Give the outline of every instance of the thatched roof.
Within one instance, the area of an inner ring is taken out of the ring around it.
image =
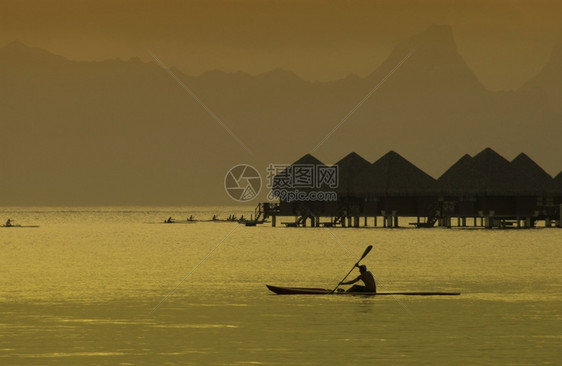
[[[560,172],[550,183],[547,188],[549,194],[558,197],[562,197],[562,172]]]
[[[292,165],[305,164],[324,165],[326,165],[312,155],[310,154],[305,154],[305,155],[293,163]]]
[[[527,176],[533,183],[538,191],[543,191],[549,186],[553,179],[550,175],[546,172],[534,161],[524,153],[520,153],[516,158],[512,160],[511,165],[513,166]]]
[[[273,189],[286,189],[288,190],[297,189],[301,191],[307,191],[311,190],[307,187],[300,187],[296,186],[292,187],[287,187],[282,181],[288,176],[293,177],[297,174],[294,169],[298,167],[304,167],[311,166],[315,168],[319,166],[326,167],[326,165],[312,155],[311,154],[307,154],[302,157],[296,161],[292,163],[289,167],[283,170],[273,178]],[[313,174],[316,175],[316,169]]]
[[[531,179],[500,155],[490,148],[486,148],[478,154],[472,158],[464,156],[438,179],[439,184],[443,193],[447,195],[456,195],[507,196],[531,194],[536,188]]]
[[[463,176],[469,173],[473,158],[468,154],[466,154],[463,156],[437,179],[438,184],[442,193],[446,194],[457,195],[463,195],[464,192],[462,187],[459,186],[459,180],[462,180]]]
[[[437,185],[435,179],[424,172],[394,151],[390,151],[378,160],[372,164],[369,168],[359,175],[357,182],[356,191],[365,196],[408,196],[432,194],[437,193]]]
[[[319,188],[314,187],[314,191],[336,191],[340,197],[424,196],[441,194],[455,196],[516,196],[541,195],[545,192],[562,197],[562,172],[554,179],[523,152],[510,162],[489,147],[472,157],[467,154],[462,157],[444,173],[437,181],[394,151],[390,151],[372,164],[353,152],[352,152],[333,165],[339,168],[339,184],[336,189],[324,184]],[[317,175],[317,167],[331,169],[309,153],[291,164],[290,169],[300,166],[313,166]],[[287,170],[286,168],[273,179],[273,188],[293,189],[278,185],[278,179],[282,179]],[[304,187],[292,187],[302,191],[311,190]]]
[[[444,173],[438,178],[438,182],[443,183],[448,181],[448,180],[453,178],[456,174],[456,172],[466,168],[462,168],[471,163],[472,157],[468,154],[466,154],[463,156]]]
[[[356,190],[357,186],[356,181],[361,173],[371,167],[371,163],[366,160],[356,153],[352,152],[334,164],[334,166],[338,166],[339,172],[339,186],[336,190],[339,196],[357,197],[361,194]]]

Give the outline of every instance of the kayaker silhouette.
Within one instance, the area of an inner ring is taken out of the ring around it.
[[[8,219],[5,226],[8,227],[12,226],[12,220],[10,219]]]
[[[354,284],[360,280],[363,281],[364,285],[355,285],[348,289],[347,292],[376,292],[376,285],[374,275],[369,271],[365,265],[356,265],[360,271],[360,275],[356,278],[352,280],[345,282],[340,283],[344,285]]]

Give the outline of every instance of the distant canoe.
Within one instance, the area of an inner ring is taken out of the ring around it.
[[[364,295],[371,296],[375,295],[379,296],[388,295],[415,296],[456,296],[461,294],[457,292],[376,292],[378,293],[370,292],[336,292],[332,293],[332,290],[320,288],[310,288],[288,287],[281,287],[269,285],[266,285],[269,290],[279,295],[326,295],[330,294],[337,295]]]
[[[4,225],[0,225],[1,228],[37,228],[40,226],[36,225],[8,225],[10,226]]]
[[[214,220],[210,219],[204,220],[194,219],[192,220],[177,220],[170,222],[166,221],[154,222],[149,223],[152,224],[184,224],[205,223],[233,223],[242,224],[246,222],[246,221],[233,220],[221,219],[216,219]]]
[[[180,221],[166,222],[168,221],[160,222],[156,222],[152,224],[193,224],[199,222],[196,220],[188,220],[186,221]]]

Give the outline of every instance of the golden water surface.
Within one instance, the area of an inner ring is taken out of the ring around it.
[[[201,219],[241,212],[240,208],[212,207],[136,208],[1,208],[0,219],[11,218],[24,225],[41,225],[37,228],[0,228],[0,365],[69,365],[92,364],[125,365],[332,365],[381,364],[406,365],[460,364],[515,365],[559,364],[562,340],[562,230],[542,228],[523,230],[447,229],[395,229],[291,228],[264,226],[248,227],[234,223],[160,224],[168,215],[182,220],[192,214]],[[278,296],[269,292],[264,284],[333,288],[351,268],[366,247],[371,244],[374,248],[363,261],[375,275],[379,291],[455,291],[463,294],[455,297]]]

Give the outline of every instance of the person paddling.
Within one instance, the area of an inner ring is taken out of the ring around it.
[[[360,275],[353,280],[341,283],[342,285],[346,285],[353,284],[359,281],[359,280],[363,281],[364,285],[355,285],[348,289],[347,292],[372,292],[376,293],[376,285],[374,275],[369,271],[365,265],[356,265],[360,271]]]
[[[12,225],[13,220],[9,219],[8,219],[5,226],[7,227],[11,227]]]

